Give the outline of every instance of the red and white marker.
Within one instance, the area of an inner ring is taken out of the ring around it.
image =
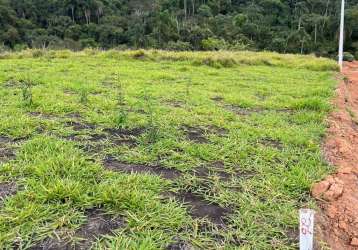
[[[310,209],[301,209],[300,212],[300,223],[299,227],[300,231],[300,250],[313,250],[313,246],[314,226],[314,217],[315,211]]]

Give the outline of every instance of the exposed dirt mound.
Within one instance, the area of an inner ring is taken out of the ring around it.
[[[317,229],[319,238],[326,242],[333,250],[349,250],[358,249],[358,62],[345,63],[343,73],[346,79],[340,83],[337,93],[336,105],[339,109],[330,116],[328,134],[324,146],[324,150],[326,158],[329,162],[338,167],[337,173],[328,177],[323,181],[312,186],[312,195],[316,198],[321,209],[317,215],[318,225]]]

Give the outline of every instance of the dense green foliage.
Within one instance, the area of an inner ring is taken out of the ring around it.
[[[263,0],[253,1],[231,0],[51,0],[47,1],[39,0],[0,0],[0,43],[4,44],[3,48],[21,49],[25,47],[36,48],[65,48],[77,50],[87,47],[113,48],[117,47],[146,48],[161,48],[179,50],[202,49],[207,50],[230,49],[253,49],[295,53],[310,53],[314,52],[319,55],[335,55],[337,48],[337,38],[339,23],[340,0]],[[348,0],[346,16],[346,50],[355,54],[358,50],[358,0]]]

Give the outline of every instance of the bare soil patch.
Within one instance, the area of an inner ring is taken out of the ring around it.
[[[312,188],[312,194],[317,200],[319,206],[317,231],[320,239],[327,243],[334,250],[339,250],[343,249],[348,250],[358,249],[358,164],[358,133],[355,128],[354,121],[358,115],[358,62],[346,63],[343,70],[343,74],[349,79],[347,82],[341,81],[337,93],[337,98],[335,102],[338,108],[337,112],[332,113],[329,119],[329,127],[327,136],[324,146],[324,151],[326,159],[332,164],[338,167],[337,172],[319,183],[315,184]]]
[[[66,125],[70,127],[72,127],[73,130],[76,131],[88,130],[92,130],[96,128],[96,126],[92,124],[82,122],[74,121],[70,121],[66,122]]]
[[[4,136],[0,136],[0,144],[5,144],[13,142],[12,141],[12,139],[8,137]]]
[[[14,152],[10,149],[6,148],[1,148],[0,146],[0,164],[10,160],[15,159],[16,156]]]
[[[260,140],[260,144],[265,145],[263,146],[275,148],[279,150],[282,150],[283,149],[283,145],[281,141],[275,139],[269,138],[265,138]]]
[[[207,134],[215,134],[219,136],[223,136],[227,135],[228,131],[227,129],[223,128],[213,125],[204,128],[202,127],[195,127],[187,125],[183,125],[182,127],[181,125],[181,129],[184,133],[187,139],[187,140],[200,144],[204,144],[209,143],[209,141],[207,137]]]
[[[177,194],[175,195],[177,199],[183,202],[188,205],[190,210],[189,211],[190,215],[194,218],[207,218],[216,225],[223,226],[225,225],[225,216],[229,214],[232,211],[228,208],[224,208],[214,203],[210,203],[199,196],[194,194],[190,192],[182,192],[184,193]]]
[[[195,248],[185,241],[178,238],[176,238],[174,239],[175,243],[173,243],[167,246],[166,249],[167,250],[194,250]]]
[[[145,128],[140,127],[138,128],[128,129],[124,129],[118,128],[120,129],[114,128],[107,128],[103,130],[105,132],[113,136],[135,136],[135,137],[139,136],[145,132]]]
[[[193,176],[194,175],[200,178],[207,179],[211,176],[215,175],[219,177],[221,181],[227,181],[231,179],[232,176],[233,175],[225,171],[224,164],[223,162],[219,161],[215,162],[213,162],[213,163],[207,166],[201,167],[196,168],[193,172]]]
[[[17,187],[15,183],[14,182],[10,182],[8,183],[0,183],[0,205],[2,205],[3,200],[7,197],[16,193],[17,189]]]
[[[14,152],[10,147],[9,149],[9,144],[14,143],[14,140],[13,140],[9,138],[4,136],[0,136],[0,164],[8,161],[9,160],[14,159],[16,156]]]
[[[106,214],[100,209],[91,209],[87,211],[86,210],[87,222],[78,229],[72,238],[77,240],[75,241],[69,241],[64,239],[54,238],[48,238],[43,241],[30,249],[34,250],[60,250],[83,249],[90,249],[95,240],[100,236],[109,235],[115,230],[124,227],[126,223],[123,218],[114,218],[110,215]]]
[[[56,120],[60,118],[57,116],[52,114],[48,114],[40,112],[35,112],[35,111],[33,112],[28,112],[28,116],[29,114],[30,116],[42,119],[51,120]]]
[[[202,128],[195,127],[184,125],[186,126],[182,126],[182,130],[183,130],[188,140],[189,140],[196,143],[203,144],[207,143],[209,142],[207,138],[205,136],[205,130]]]
[[[104,164],[106,168],[111,170],[113,171],[117,171],[127,173],[145,173],[150,174],[157,175],[165,179],[174,180],[180,177],[181,176],[181,172],[177,170],[173,169],[170,169],[159,166],[152,166],[135,164],[131,164],[123,163],[111,157],[107,157],[104,161]]]

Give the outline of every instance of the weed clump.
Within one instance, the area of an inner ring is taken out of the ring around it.
[[[297,101],[294,106],[295,109],[298,110],[303,110],[320,111],[329,111],[331,107],[330,106],[330,105],[319,98],[315,97],[313,98],[309,98],[302,100]]]
[[[88,98],[89,92],[87,88],[81,88],[79,93],[80,95],[80,103],[85,105],[86,104],[88,103]]]
[[[117,96],[117,113],[115,119],[115,123],[117,128],[124,128],[126,125],[128,121],[128,111],[126,107],[126,102],[124,88],[121,82],[119,85]]]
[[[153,97],[151,93],[146,90],[142,93],[142,98],[144,102],[145,106],[145,108],[147,111],[147,117],[148,121],[147,130],[146,142],[148,143],[152,143],[156,142],[159,138],[159,127],[158,123],[155,118],[155,113],[154,108]]]
[[[136,59],[143,59],[147,57],[147,55],[145,51],[143,50],[136,50],[138,51],[134,51],[132,55],[133,58]]]
[[[32,56],[33,58],[37,58],[41,57],[45,55],[45,51],[43,50],[37,49],[32,51]]]
[[[33,106],[33,101],[32,88],[34,84],[33,83],[31,80],[20,80],[19,83],[20,81],[22,96],[22,100],[23,104],[25,107],[29,107]]]

